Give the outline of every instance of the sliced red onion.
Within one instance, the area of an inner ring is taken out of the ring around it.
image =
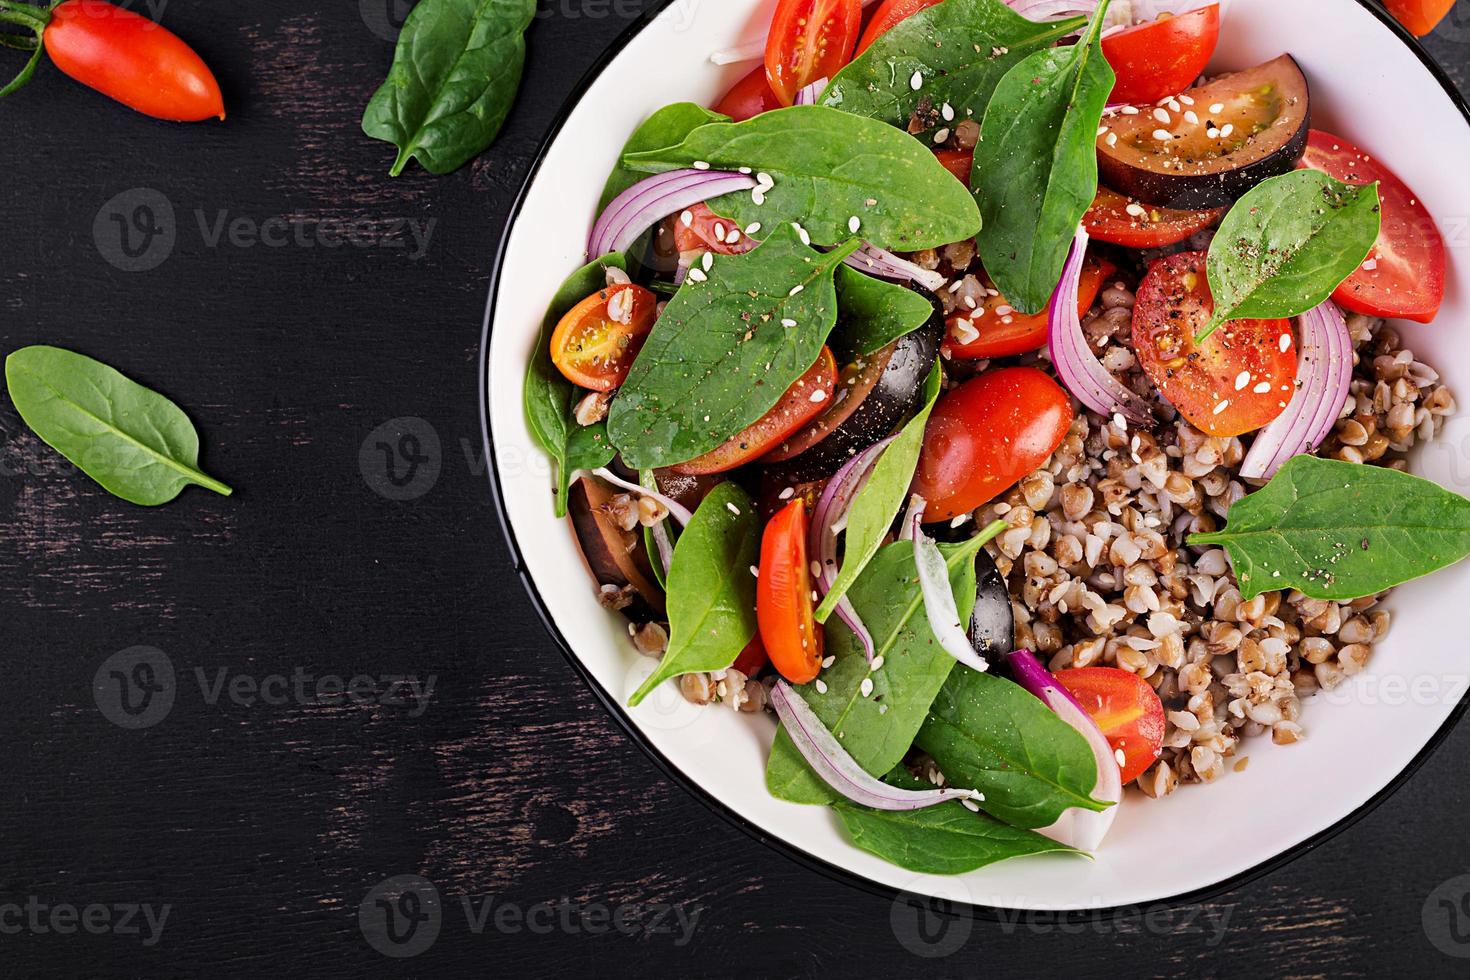
[[[1114,804],[1099,812],[1079,807],[1068,808],[1054,824],[1037,832],[1083,851],[1095,851],[1101,844],[1115,818],[1122,795],[1121,773],[1115,754],[1097,725],[1078,702],[1028,650],[1017,650],[1007,655],[1007,661],[1018,684],[1045,703],[1064,721],[1080,733],[1092,749],[1098,772],[1097,781],[1090,795],[1099,802]]]
[[[1141,24],[1154,21],[1164,14],[1179,16],[1208,6],[1219,5],[1222,22],[1228,11],[1229,0],[1131,0],[1131,20],[1133,24]]]
[[[900,529],[897,540],[906,542],[914,540],[914,531],[920,526],[927,504],[923,497],[914,493],[911,498]]]
[[[1096,10],[1098,4],[1097,0],[1004,0],[1017,13],[1031,20],[1041,22],[1079,15],[1090,17]]]
[[[667,576],[673,557],[673,542],[668,532],[666,521],[659,521],[650,528],[650,533],[658,553],[660,564],[664,575]]]
[[[1341,309],[1330,299],[1299,317],[1300,339],[1298,381],[1294,395],[1280,416],[1258,433],[1241,466],[1241,476],[1252,480],[1269,480],[1291,457],[1314,451],[1330,433],[1339,417],[1350,390],[1353,368],[1353,343]]]
[[[623,251],[630,247],[643,232],[662,219],[704,201],[726,194],[755,188],[758,184],[753,177],[729,171],[682,169],[650,177],[629,188],[611,202],[596,222],[588,242],[588,254],[594,256]]]
[[[837,739],[822,723],[808,704],[784,681],[778,681],[771,691],[771,702],[793,743],[818,775],[846,799],[870,808],[888,811],[912,811],[956,800],[977,800],[982,798],[977,791],[957,788],[916,791],[891,786],[864,770],[841,745]]]
[[[1150,425],[1153,421],[1152,412],[1147,402],[1124,385],[1107,370],[1090,348],[1083,331],[1079,310],[1080,283],[1089,237],[1085,229],[1079,227],[1059,283],[1049,305],[1049,346],[1052,363],[1062,384],[1088,408],[1107,419],[1118,413],[1137,425]]]
[[[923,532],[920,522],[922,517],[922,510],[913,516],[908,530],[914,545],[914,557],[925,610],[931,630],[945,651],[958,662],[979,672],[988,671],[989,663],[976,652],[963,626],[955,603],[947,564],[936,543]]]
[[[942,274],[934,270],[927,270],[888,251],[865,242],[855,253],[844,259],[844,264],[860,271],[879,278],[916,282],[933,292],[938,290],[946,281]]]
[[[809,531],[809,553],[818,566],[815,586],[820,596],[825,597],[837,578],[837,536],[845,526],[851,502],[865,484],[878,459],[894,438],[890,437],[855,455],[829,480],[814,509]],[[871,663],[875,656],[875,646],[870,632],[857,613],[847,596],[842,596],[834,610],[839,619],[852,631],[862,645],[866,659]]]
[[[663,505],[682,526],[687,526],[692,519],[691,512],[676,501],[660,492],[623,479],[607,468],[601,468],[593,471],[593,475],[631,493],[653,499]]]
[[[803,88],[798,92],[794,104],[805,106],[816,105],[829,84],[829,79],[824,77]]]

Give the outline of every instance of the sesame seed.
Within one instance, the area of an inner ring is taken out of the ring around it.
[[[827,694],[827,685],[822,680],[818,679],[813,683],[819,694]]]
[[[849,231],[854,234],[858,233],[862,224],[861,219],[857,216],[851,216],[848,223]]]
[[[946,122],[955,120],[955,112],[951,104],[947,102],[942,105],[941,112],[942,117]]]
[[[1182,94],[1178,97],[1178,101],[1186,105],[1191,106],[1195,105],[1195,99],[1186,95]]]
[[[827,398],[827,394],[824,389],[818,388],[812,392],[809,400],[813,403],[819,403],[823,401]]]
[[[758,187],[752,191],[752,201],[757,206],[763,206],[765,202],[765,193]]]
[[[749,175],[753,173],[752,168],[744,166],[738,168],[738,172],[744,175]]]
[[[1206,131],[1208,137],[1212,139],[1219,139],[1221,134],[1219,129],[1210,126]]]
[[[1209,107],[1210,114],[1217,114],[1222,113],[1225,109],[1225,104],[1216,102]]]
[[[725,239],[727,244],[736,244],[743,238],[741,231],[738,229],[731,229]]]
[[[738,516],[742,513],[740,510],[735,504],[727,502],[726,507],[733,515]]]
[[[820,662],[823,669],[829,668],[835,664],[836,657],[829,655]]]
[[[707,277],[704,272],[696,268],[688,270],[687,277],[688,280],[694,282],[703,282],[707,281]]]
[[[1161,141],[1167,141],[1172,139],[1172,134],[1167,130],[1161,128],[1155,130],[1152,135],[1154,139]]]
[[[745,234],[749,236],[753,236],[757,234],[762,230],[762,226],[760,222],[754,222],[745,228]]]
[[[977,803],[970,799],[962,799],[961,802],[968,810],[978,813],[980,809]]]
[[[1378,266],[1378,261],[1376,257],[1372,257],[1362,263],[1362,268],[1367,271],[1374,271]]]
[[[797,321],[793,319],[789,318],[785,318],[781,320],[782,326],[790,328],[797,326]]]
[[[1113,423],[1121,430],[1127,430],[1127,419],[1120,413],[1115,413],[1112,418]]]
[[[860,684],[860,692],[862,697],[867,698],[872,695],[874,687],[873,680],[869,677],[865,677]]]
[[[797,232],[800,239],[804,245],[810,246],[812,242],[810,235],[803,227],[800,223],[794,222],[791,224]]]
[[[1147,213],[1145,208],[1135,202],[1130,202],[1125,209],[1127,213],[1135,217],[1145,217]]]
[[[691,227],[694,219],[694,217],[691,211],[685,210],[680,217],[681,223],[686,227]]]
[[[1288,333],[1284,333],[1279,340],[1279,348],[1282,353],[1286,352],[1291,347],[1292,341],[1292,336]]]
[[[726,232],[725,226],[721,223],[717,222],[714,227],[714,232],[717,239],[722,240],[725,238]]]
[[[759,578],[759,568],[755,565],[749,566],[749,570],[753,577]]]
[[[1258,394],[1266,394],[1270,392],[1271,388],[1270,382],[1266,381],[1262,381],[1255,386],[1252,390]]]
[[[1140,111],[1136,106],[1126,105],[1121,108],[1121,113],[1125,115],[1136,115],[1140,113]]]
[[[757,183],[769,189],[774,186],[775,182],[767,172],[761,172],[756,175]]]
[[[693,165],[694,169],[704,171],[711,169],[711,165],[707,162],[703,161],[695,161]]]
[[[1229,407],[1230,401],[1227,399],[1218,403],[1213,410],[1213,414],[1217,416],[1221,414]]]
[[[1250,382],[1251,376],[1248,371],[1241,371],[1235,380],[1235,390],[1239,391],[1245,389]]]
[[[1117,146],[1118,136],[1116,133],[1109,133],[1106,138],[1106,142],[1109,147]]]
[[[922,88],[924,81],[922,70],[916,70],[913,74],[910,81],[910,86],[913,91],[918,91]]]
[[[1192,125],[1199,125],[1199,119],[1196,113],[1192,110],[1187,110],[1183,116],[1186,122]]]
[[[702,266],[705,272],[711,271],[713,265],[714,257],[712,253],[706,253],[702,260]]]
[[[933,141],[936,145],[943,144],[949,140],[952,131],[948,128],[942,128],[934,133]]]
[[[875,657],[870,666],[870,672],[876,672],[882,669],[885,662],[884,656],[879,655]]]
[[[1163,108],[1156,108],[1153,113],[1154,118],[1165,125],[1172,124],[1172,119],[1168,111]]]
[[[1096,136],[1100,137],[1109,132],[1110,127],[1103,125],[1098,128]]]
[[[782,492],[778,495],[780,500],[789,500],[794,496],[795,492],[794,488],[788,487],[781,491]]]
[[[1220,133],[1221,138],[1227,138],[1231,136],[1234,130],[1233,124],[1227,124],[1221,128]]]
[[[1120,748],[1115,750],[1114,756],[1119,766],[1123,766],[1126,765],[1126,756],[1123,750]]]
[[[793,297],[804,291],[804,285],[799,284],[790,289],[789,296]]]

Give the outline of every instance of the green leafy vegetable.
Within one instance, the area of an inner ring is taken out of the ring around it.
[[[546,314],[529,364],[523,392],[523,403],[528,424],[538,443],[552,458],[555,468],[555,512],[559,518],[567,514],[568,489],[574,472],[581,469],[595,469],[608,465],[615,453],[608,439],[605,421],[585,428],[576,422],[572,414],[578,390],[554,365],[550,352],[550,338],[558,322],[574,305],[607,286],[606,271],[610,267],[626,269],[626,258],[617,252],[601,257],[571,275],[554,296]]]
[[[803,244],[789,224],[773,229],[761,246],[746,255],[715,257],[706,281],[688,281],[672,299],[650,333],[609,411],[608,432],[627,465],[640,469],[666,467],[693,459],[719,446],[765,414],[817,359],[836,321],[837,303],[832,271],[860,244],[856,240],[824,255]]]
[[[870,631],[883,666],[872,672],[857,638],[844,626],[834,623],[825,630],[826,652],[836,660],[822,672],[825,694],[811,684],[795,688],[856,761],[872,774],[883,775],[900,762],[912,744],[929,707],[956,663],[932,634],[923,605],[910,542],[895,542],[880,551],[852,590],[852,603]],[[784,730],[778,731],[767,765],[766,783],[773,796],[790,801],[817,805],[840,799],[810,768]],[[980,537],[957,545],[942,545],[956,601],[967,622],[977,594],[974,557],[985,541]],[[863,697],[861,683],[870,676],[874,685],[870,696]]]
[[[940,368],[936,362],[926,383],[924,406],[905,426],[876,462],[866,483],[854,498],[848,513],[842,564],[834,583],[815,612],[818,621],[825,622],[877,552],[899,511],[905,506],[921,452],[926,424],[941,391]]]
[[[617,166],[607,180],[598,210],[605,209],[614,198],[649,175],[630,169],[622,162],[622,156],[643,151],[655,150],[678,144],[698,127],[712,123],[730,121],[728,117],[693,103],[685,102],[669,105],[653,113],[633,134],[624,146]]]
[[[1099,38],[1108,3],[1103,0],[1082,40],[1074,46],[1037,51],[1016,65],[1001,79],[984,117],[980,144],[976,147],[972,179],[985,223],[976,242],[988,273],[1012,307],[1029,315],[1044,309],[1056,287],[1080,221],[1095,197],[1097,186],[1096,132],[1116,77],[1101,51]]]
[[[24,422],[42,439],[113,495],[142,506],[157,506],[174,499],[187,484],[194,484],[227,496],[232,489],[202,472],[198,466],[199,439],[195,428],[178,405],[96,360],[67,350],[46,346],[31,346],[12,352],[4,362],[9,395]]]
[[[917,112],[926,133],[970,118],[981,119],[1001,78],[1024,57],[1050,46],[1086,23],[1084,16],[1038,25],[1016,13],[1000,0],[948,0],[912,15],[879,37],[871,46],[836,75],[822,97],[823,104],[906,128]],[[923,79],[918,90],[912,85],[915,72]]]
[[[498,133],[515,98],[525,58],[524,34],[536,12],[535,0],[420,0],[403,24],[388,77],[369,102],[361,126],[366,135],[395,144],[400,149],[389,173],[397,177],[414,157],[431,173],[446,174],[458,169],[488,147]]]
[[[677,146],[626,155],[623,163],[633,170],[654,174],[704,164],[721,171],[746,167],[775,181],[769,191],[742,191],[708,201],[711,209],[745,227],[758,223],[768,230],[784,223],[800,222],[817,245],[835,245],[856,235],[887,249],[908,250],[939,246],[972,237],[980,227],[979,212],[963,185],[948,172],[926,146],[883,122],[820,106],[798,106],[767,112],[741,123],[718,123],[699,127]]]
[[[731,481],[717,485],[705,498],[678,539],[668,574],[667,607],[670,625],[669,645],[657,669],[630,698],[629,706],[636,706],[659,684],[672,677],[693,672],[727,669],[756,634],[756,581],[749,568],[757,561],[760,524],[756,508],[746,493]]]
[[[1265,487],[1231,505],[1225,530],[1189,537],[1190,546],[1221,545],[1227,547],[1243,596],[1248,600],[1267,591],[1295,588],[1311,598],[1342,601],[1375,594],[1460,561],[1470,553],[1470,501],[1421,478],[1390,469],[1299,455],[1289,461]]]
[[[987,814],[970,811],[957,800],[920,810],[905,812],[878,811],[843,802],[833,805],[855,846],[913,872],[935,874],[961,874],[1014,857],[1054,852],[1081,853],[1032,831],[1011,827]],[[885,780],[903,788],[919,790],[933,788],[900,769]]]
[[[1382,220],[1378,184],[1348,185],[1316,170],[1300,170],[1263,181],[1240,199],[1225,218],[1208,252],[1207,271],[1214,302],[1214,315],[1198,339],[1202,340],[1227,320],[1283,318],[1301,314],[1324,302],[1368,257],[1378,237]]]
[[[1098,777],[1096,763],[1086,740],[1038,699],[1014,683],[972,670],[954,670],[930,708],[929,717],[916,738],[918,745],[932,756],[950,784],[981,790],[985,798],[981,805],[987,812],[1009,824],[1026,829],[1049,826],[1071,807],[1102,811],[1107,805],[1090,798]]]
[[[935,314],[935,306],[926,296],[906,287],[869,277],[846,265],[837,268],[836,279],[840,331],[844,345],[854,355],[872,354],[928,322]]]

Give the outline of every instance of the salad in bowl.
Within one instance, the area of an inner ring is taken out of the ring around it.
[[[628,138],[590,222],[584,265],[551,297],[522,391],[528,427],[553,465],[550,502],[578,544],[599,602],[626,619],[629,654],[657,662],[628,704],[670,685],[689,703],[779,719],[765,763],[765,789],[779,800],[832,808],[853,844],[914,873],[959,874],[1024,855],[1102,850],[1118,810],[1244,769],[1251,739],[1289,745],[1304,736],[1312,696],[1363,670],[1391,624],[1385,594],[1470,554],[1470,501],[1409,473],[1408,452],[1439,433],[1456,403],[1433,366],[1414,357],[1407,322],[1431,324],[1446,296],[1446,246],[1431,213],[1380,157],[1316,125],[1311,74],[1289,53],[1203,77],[1232,23],[1224,3],[1104,0],[781,0],[761,43],[716,53],[716,60],[758,59],[747,76],[712,106],[677,101],[651,114]]]

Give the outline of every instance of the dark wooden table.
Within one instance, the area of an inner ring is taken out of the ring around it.
[[[386,69],[403,0],[347,0],[312,11],[285,0],[177,0],[163,17],[217,68],[231,113],[225,125],[167,126],[124,111],[45,67],[29,88],[0,104],[3,229],[0,234],[0,351],[45,342],[96,355],[185,405],[202,432],[206,468],[238,489],[229,500],[193,488],[163,509],[134,508],[99,491],[26,432],[6,398],[0,406],[0,589],[4,683],[0,685],[0,975],[808,976],[1267,975],[1464,975],[1470,935],[1431,940],[1420,917],[1467,887],[1440,884],[1470,870],[1470,730],[1462,727],[1396,797],[1349,830],[1284,868],[1204,906],[1116,920],[919,923],[905,907],[832,881],[744,837],[663,776],[602,712],[546,637],[510,570],[487,487],[476,407],[477,354],[485,292],[503,221],[538,144],[581,74],[646,6],[637,0],[557,0],[535,26],[524,93],[499,143],[471,167],[447,177],[385,175],[393,152],[359,133],[360,111]],[[424,876],[441,896],[438,937],[414,960],[385,959],[358,924],[381,881],[401,874]],[[174,670],[173,695],[120,714],[114,656],[139,646],[150,665]],[[140,204],[171,220],[172,242],[134,235],[124,253],[113,215],[136,215]],[[1463,85],[1470,10],[1430,45]],[[435,684],[425,706],[387,691],[400,675]],[[1160,843],[1158,861],[1189,861],[1188,834]],[[357,678],[356,697],[332,697],[332,678]],[[388,480],[386,449],[406,490]],[[109,716],[157,724],[125,729]]]

